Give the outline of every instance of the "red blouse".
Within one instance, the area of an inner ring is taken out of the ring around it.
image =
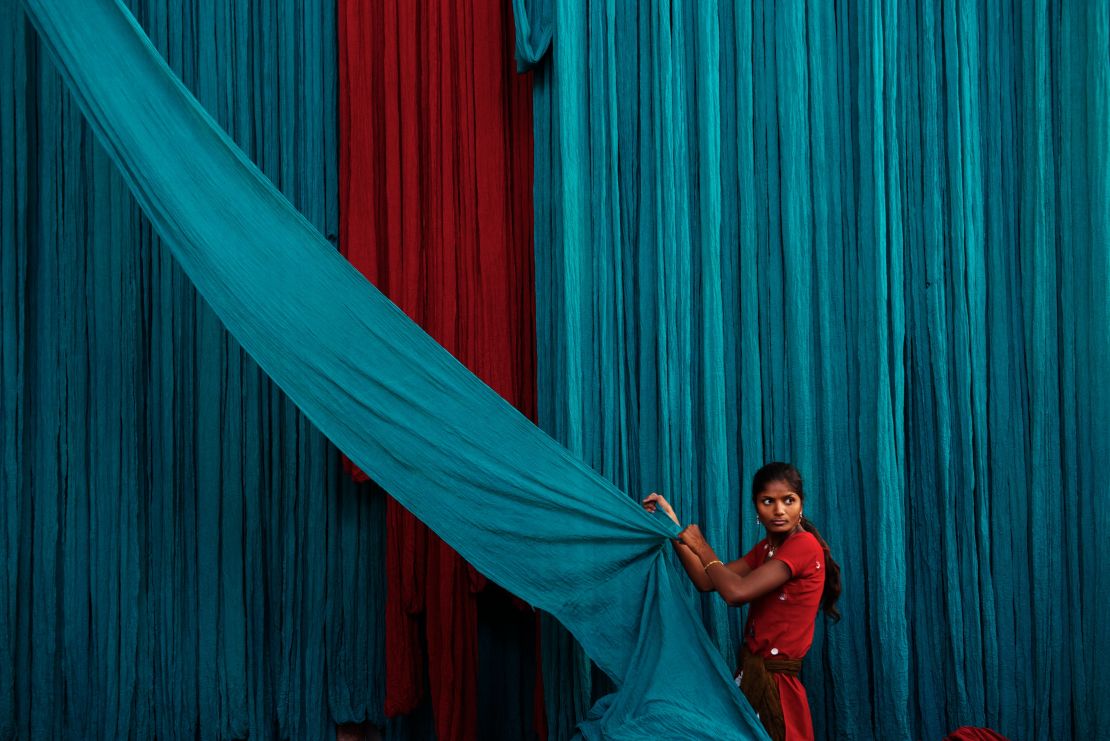
[[[802,659],[812,644],[815,621],[825,583],[824,551],[813,534],[804,531],[791,534],[771,557],[786,564],[792,577],[781,587],[752,602],[744,634],[749,650],[766,658]],[[813,739],[812,721],[805,690],[798,678],[774,673],[784,714],[787,741],[802,741]],[[770,546],[764,539],[743,557],[753,571],[767,561]]]

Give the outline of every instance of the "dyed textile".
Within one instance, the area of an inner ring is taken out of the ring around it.
[[[1007,738],[990,729],[965,726],[957,729],[950,734],[944,737],[944,741],[1008,741]]]
[[[359,271],[462,363],[529,418],[535,415],[534,291],[532,278],[531,133],[530,77],[515,74],[511,63],[512,18],[498,0],[456,0],[452,2],[347,2],[339,2],[340,250]],[[414,711],[429,686],[438,739],[489,738],[494,732],[479,725],[497,722],[503,738],[524,739],[533,734],[532,664],[497,655],[479,656],[479,600],[511,610],[500,621],[534,622],[533,611],[483,593],[486,581],[391,497],[387,505],[386,712],[390,716]],[[502,646],[513,653],[532,652],[535,640],[523,640],[518,647]],[[498,691],[481,704],[478,696],[486,691]],[[510,666],[527,674],[506,677]]]
[[[383,725],[384,498],[369,485],[356,486],[338,470],[337,451],[227,333],[152,229],[50,60],[18,0],[0,2],[0,739],[287,739],[322,741],[335,733],[335,723],[370,720]],[[334,0],[129,0],[128,5],[168,64],[230,136],[322,235],[336,236],[339,212],[336,38]]]
[[[1110,541],[1110,383],[1110,2],[1017,1],[516,0],[519,61],[534,68],[535,177],[539,424],[624,490],[665,494],[683,521],[696,520],[722,558],[734,558],[759,539],[748,494],[752,474],[767,460],[791,460],[806,478],[806,510],[844,567],[841,623],[820,619],[804,676],[818,738],[937,739],[962,724],[989,726],[1021,739],[1091,738],[1110,725],[1110,665],[1104,627],[1110,599]],[[584,690],[572,647],[551,661],[552,727],[572,727]],[[702,619],[723,655],[734,656],[741,622],[717,599],[702,600]]]
[[[200,292],[247,351],[332,441],[484,574],[560,619],[622,690],[599,704],[583,732],[586,737],[763,739],[760,727],[676,586],[677,575],[669,564],[666,538],[676,535],[674,525],[654,517],[538,429],[468,371],[361,277],[247,160],[175,79],[121,4],[104,0],[28,1],[27,10],[88,118],[138,200]]]

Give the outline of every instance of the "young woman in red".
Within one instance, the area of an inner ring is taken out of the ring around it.
[[[840,618],[835,606],[841,590],[839,566],[831,558],[827,544],[803,514],[804,491],[801,477],[797,469],[787,463],[771,463],[758,470],[752,481],[752,496],[758,519],[768,534],[742,558],[724,564],[706,541],[697,525],[687,526],[674,543],[678,555],[692,581],[700,591],[716,591],[731,605],[750,604],[736,681],[758,714],[773,741],[806,741],[814,738],[807,696],[798,676],[802,660],[811,645],[817,609],[822,608],[834,621]],[[653,493],[642,502],[648,512],[660,508],[677,523],[681,524],[667,500]]]

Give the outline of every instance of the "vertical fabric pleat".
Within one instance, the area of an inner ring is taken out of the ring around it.
[[[530,78],[515,74],[512,63],[512,14],[497,0],[439,3],[339,3],[341,248],[352,264],[464,364],[528,416],[535,416],[535,345],[532,264],[532,131]],[[533,647],[531,610],[485,593],[485,580],[391,497],[387,507],[386,715],[410,714],[429,699],[439,739],[524,738],[533,735],[531,690],[534,685]],[[488,632],[495,621],[503,635],[510,625],[522,641],[497,641]],[[479,625],[479,601],[485,601],[486,624]],[[495,695],[484,691],[493,685],[503,689]]]
[[[383,721],[383,502],[342,475],[338,453],[242,351],[171,259],[84,121],[15,1],[1,0],[0,137],[3,154],[0,272],[0,410],[0,523],[0,738],[331,738],[336,722]],[[338,232],[337,83],[335,12],[331,3],[167,2],[137,0],[129,5],[162,53],[206,107],[316,227],[335,241]]]
[[[545,429],[635,496],[659,490],[723,552],[736,556],[757,537],[748,489],[752,473],[766,460],[791,459],[807,478],[806,514],[820,526],[845,570],[841,624],[822,620],[803,675],[820,738],[938,738],[959,725],[991,726],[1015,738],[1098,737],[1108,674],[1098,624],[1110,605],[1104,570],[1110,497],[1104,465],[1110,434],[1096,421],[1107,416],[1108,289],[1110,4],[1037,1],[811,3],[588,0],[516,0],[518,63],[534,69],[539,420]],[[566,639],[545,644],[545,681],[552,738],[567,738],[595,690],[581,651]],[[702,601],[702,620],[724,656],[733,657],[742,616],[714,598]]]

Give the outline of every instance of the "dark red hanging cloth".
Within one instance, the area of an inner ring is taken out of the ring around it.
[[[535,346],[532,239],[532,145],[531,78],[514,73],[511,7],[505,0],[394,0],[381,3],[339,0],[340,126],[340,248],[349,260],[404,311],[502,396],[534,419],[535,401]],[[387,504],[386,713],[391,716],[412,712],[422,700],[425,683],[429,686],[439,741],[476,738],[477,656],[477,594],[485,580],[391,498]],[[348,463],[352,476],[366,477]]]
[[[957,729],[945,737],[944,741],[1008,741],[1008,739],[997,732],[987,728],[973,727],[965,726]]]

